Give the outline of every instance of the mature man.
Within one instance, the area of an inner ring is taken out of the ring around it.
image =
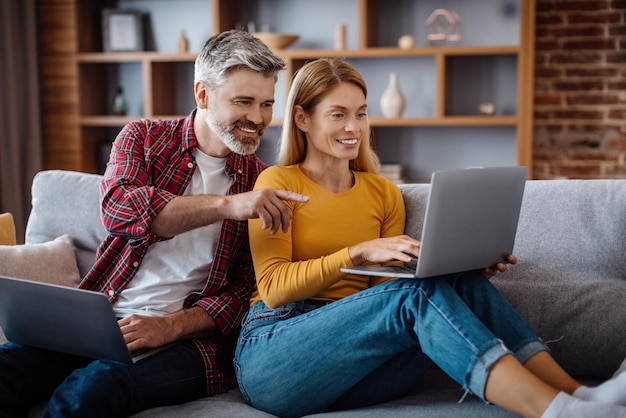
[[[254,154],[271,119],[277,73],[284,68],[284,62],[252,35],[240,31],[230,31],[209,38],[195,63],[194,94],[197,106],[187,118],[168,121],[137,120],[126,125],[115,140],[101,187],[103,222],[109,234],[100,246],[95,264],[79,287],[106,293],[120,319],[119,323],[129,350],[160,347],[172,343],[167,349],[134,365],[105,360],[93,360],[11,344],[0,347],[0,416],[20,416],[29,405],[49,399],[45,416],[123,417],[156,406],[186,402],[211,394],[225,392],[235,384],[232,368],[232,354],[238,330],[254,285],[254,277],[248,243],[247,218],[260,218],[271,231],[288,228],[291,216],[282,200],[306,201],[306,197],[291,192],[268,189],[251,191],[258,174],[266,167]]]

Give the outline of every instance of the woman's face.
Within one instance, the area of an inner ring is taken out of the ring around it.
[[[314,158],[351,160],[357,158],[361,144],[364,140],[368,140],[369,126],[366,99],[361,89],[352,83],[343,82],[328,93],[317,105],[311,114],[303,116],[305,122],[304,126],[308,142],[306,159]]]

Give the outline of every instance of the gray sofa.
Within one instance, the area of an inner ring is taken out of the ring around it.
[[[527,182],[515,250],[520,262],[492,280],[543,340],[548,342],[554,356],[565,369],[589,383],[609,377],[626,357],[626,257],[626,211],[626,180],[554,180]],[[95,250],[105,233],[100,223],[98,208],[98,187],[100,176],[66,171],[43,171],[33,181],[33,206],[25,237],[27,243],[43,243],[67,233],[73,238],[80,273],[84,274],[93,261]],[[362,409],[313,415],[327,417],[503,417],[512,415],[498,407],[484,403],[475,397],[469,396],[459,403],[463,395],[462,388],[434,367],[409,395],[395,401]],[[228,393],[181,405],[158,408],[140,413],[136,417],[265,417],[271,416],[247,406],[236,389]],[[429,185],[401,185],[407,208],[407,234],[419,236]],[[267,382],[269,391],[273,382]]]

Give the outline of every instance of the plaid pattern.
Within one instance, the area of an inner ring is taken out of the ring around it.
[[[151,222],[171,199],[183,194],[192,177],[196,165],[192,152],[199,144],[193,130],[194,111],[187,118],[165,121],[138,120],[127,124],[116,138],[101,186],[101,219],[109,233],[98,249],[95,264],[82,281],[79,287],[104,293],[113,302],[133,278],[150,245],[162,239],[151,233]],[[189,295],[185,301],[185,307],[198,306],[206,310],[214,319],[221,331],[221,337],[197,339],[196,343],[205,360],[208,394],[225,392],[235,384],[232,368],[232,353],[241,322],[248,308],[248,301],[254,286],[254,274],[248,241],[247,221],[225,220],[210,272],[203,291]],[[252,189],[258,174],[267,166],[255,156],[244,156],[231,153],[227,159],[225,171],[234,181],[228,194],[242,193]]]

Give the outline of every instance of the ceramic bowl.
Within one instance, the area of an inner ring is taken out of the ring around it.
[[[270,32],[254,32],[253,35],[258,38],[266,44],[269,48],[276,50],[284,49],[291,45],[299,39],[299,35],[286,34]]]

